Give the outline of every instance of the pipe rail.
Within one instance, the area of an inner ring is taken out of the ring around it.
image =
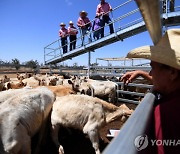
[[[133,0],[129,0],[125,2],[112,9],[113,10],[106,13],[109,14],[110,14],[112,22],[108,24],[101,28],[104,28],[110,25],[111,24],[113,24],[114,29],[114,33],[116,37],[117,40],[123,40],[123,38],[121,38],[117,35],[117,32],[126,28],[142,22],[143,20],[142,18],[138,18],[137,20],[137,16],[141,17],[139,13],[139,8],[135,9],[115,18],[114,13],[114,12],[123,7],[128,5],[130,3],[135,1]],[[62,50],[64,46],[61,46],[60,43],[60,39],[57,40],[44,47],[44,60],[45,64],[50,63],[54,59],[58,57],[62,57],[61,58],[67,55],[68,54],[62,54]],[[83,50],[87,49],[86,48],[86,45],[96,42],[98,43],[100,42],[92,38],[92,42],[90,42],[85,39],[84,38],[84,42],[83,46],[81,45],[82,41],[81,43],[83,37],[87,37],[87,35],[91,35],[96,31],[91,31],[87,34],[83,36],[79,34],[81,34],[82,33],[77,34],[81,36],[77,37],[76,42],[77,42],[76,49],[68,52],[69,53],[73,52],[71,51],[76,51],[77,49],[82,50],[82,47],[84,48]],[[169,12],[169,9],[167,9],[165,13],[162,16],[162,18],[167,18],[172,16],[167,16],[170,14],[175,13],[177,12],[178,14],[177,14],[179,17],[179,14],[177,11],[179,11],[180,6],[175,6],[175,12]],[[109,34],[105,28],[104,35],[105,33],[104,37],[108,36]],[[129,21],[126,23],[121,21],[123,21],[127,19],[128,17]],[[71,42],[67,41],[69,42],[65,45],[69,46]],[[93,23],[95,19],[94,19],[89,22]],[[81,33],[81,28],[79,28],[78,29]],[[124,38],[129,37],[128,35],[124,37]],[[71,57],[77,56],[76,54],[72,54],[75,55]],[[104,44],[99,47],[106,45],[107,44]],[[135,18],[135,19],[132,18],[136,17]],[[130,29],[129,29],[130,31],[132,30]],[[67,58],[63,59],[66,60],[66,59]],[[120,24],[118,23],[121,22]],[[89,24],[88,22],[87,24]],[[84,53],[86,53],[85,51]]]
[[[150,137],[150,130],[152,122],[153,112],[154,103],[155,99],[155,95],[151,93],[147,93],[141,103],[139,104],[134,112],[129,118],[121,129],[120,132],[117,137],[114,138],[111,142],[106,148],[103,152],[103,154],[121,154],[119,153],[126,154],[138,154],[139,152],[142,153],[146,154],[148,153],[152,153],[152,150],[151,152],[147,151],[150,149],[143,149],[142,151],[138,151],[138,149],[136,149],[135,143],[136,143],[135,139],[139,136],[144,135],[148,135],[146,136]]]

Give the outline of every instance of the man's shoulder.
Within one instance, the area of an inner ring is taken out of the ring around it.
[[[101,4],[99,4],[98,3],[97,8],[100,8],[101,6]]]
[[[82,18],[80,17],[78,17],[78,20],[82,20]]]

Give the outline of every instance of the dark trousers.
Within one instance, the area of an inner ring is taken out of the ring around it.
[[[175,3],[174,5],[175,1],[174,3],[175,0],[170,0],[170,4],[169,9],[170,7],[170,12],[174,12],[174,7]]]
[[[175,3],[174,5],[175,1],[174,3],[175,0],[168,0],[169,2],[169,10],[170,12],[174,12],[174,7]],[[166,0],[163,0],[163,5],[162,3],[163,7],[163,13],[166,13]]]
[[[84,44],[85,35],[89,36],[88,37],[89,43],[92,42],[91,34],[89,30],[89,28],[81,28],[81,32],[82,42],[82,47]]]
[[[113,24],[111,22],[111,20],[109,16],[105,15],[102,17],[102,26],[104,27],[105,26],[105,24],[109,24],[109,25],[110,30],[110,34],[114,33],[114,31]],[[102,27],[102,37],[104,37],[104,28],[103,29]],[[108,23],[111,23],[112,24],[110,24]]]
[[[93,37],[93,38],[97,40],[101,37],[102,39],[102,35],[103,29],[99,28],[101,29],[99,29],[95,31],[94,30]]]
[[[77,39],[76,35],[71,35],[69,36],[70,42],[70,51],[76,48],[76,39]]]
[[[61,45],[63,49],[63,54],[67,53],[67,37],[63,37],[65,38],[61,38]]]

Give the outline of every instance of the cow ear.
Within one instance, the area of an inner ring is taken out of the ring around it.
[[[23,86],[27,86],[27,82],[23,83],[25,85]]]
[[[71,80],[68,80],[69,85],[70,84],[73,84]]]
[[[11,83],[9,81],[7,84],[7,89],[11,89]]]

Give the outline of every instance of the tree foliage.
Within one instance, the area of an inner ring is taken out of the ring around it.
[[[15,66],[15,67],[17,71],[20,67],[20,61],[16,58],[11,60],[13,65]]]
[[[26,66],[32,68],[32,69],[36,69],[39,65],[38,61],[36,60],[29,60],[31,61],[27,61],[25,64]]]

